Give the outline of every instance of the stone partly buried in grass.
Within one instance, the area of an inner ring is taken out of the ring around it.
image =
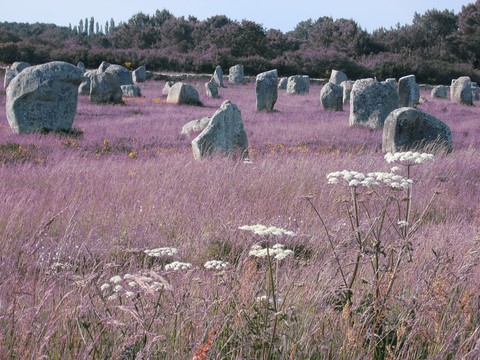
[[[6,112],[9,124],[14,133],[27,133],[39,131],[71,130],[76,113],[78,97],[78,88],[83,78],[83,72],[75,66],[64,62],[56,61],[37,66],[27,67],[14,78],[9,85],[6,92]]]
[[[440,120],[433,116],[411,107],[402,107],[391,112],[385,121],[383,130],[382,147],[383,152],[389,152],[393,153],[413,149],[419,149],[434,146],[448,152],[452,151],[453,146],[453,142],[450,128]]]
[[[222,104],[220,108],[214,114],[206,128],[192,141],[193,154],[196,160],[199,160],[216,155],[239,157],[245,160],[248,159],[248,142],[242,119],[241,113],[237,106],[226,99]]]

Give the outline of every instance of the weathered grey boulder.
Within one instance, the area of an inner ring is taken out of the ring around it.
[[[448,91],[449,87],[444,85],[437,85],[439,86],[435,86],[431,91],[431,97],[434,98],[448,98]]]
[[[206,118],[196,119],[198,120],[193,120],[189,122],[183,126],[181,131],[181,135],[188,135],[192,133],[198,133],[204,130],[208,125],[210,123],[211,117],[204,117]]]
[[[141,90],[139,86],[135,85],[121,85],[122,95],[126,97],[141,97]]]
[[[28,67],[21,71],[10,83],[6,92],[6,113],[11,130],[16,133],[27,133],[42,130],[71,130],[76,111],[78,98],[78,87],[84,77],[82,71],[72,64],[57,61],[35,66]]]
[[[308,76],[299,75],[296,75],[288,77],[286,90],[287,94],[299,94],[308,93],[309,91],[310,80]]]
[[[471,81],[468,76],[463,76],[453,81],[450,90],[451,101],[455,103],[469,105],[473,105],[473,101]]]
[[[350,100],[350,95],[355,81],[349,80],[345,81],[344,81],[339,85],[342,87],[343,93],[343,104],[347,104]]]
[[[12,65],[5,70],[4,87],[6,89],[15,76],[16,76],[22,71],[26,68],[30,67],[31,65],[30,63],[26,62],[14,62]]]
[[[433,116],[411,107],[402,107],[391,112],[385,121],[383,130],[382,145],[382,151],[395,153],[410,150],[419,150],[426,146],[438,145],[449,153],[453,147],[453,142],[450,129],[445,123]]]
[[[192,142],[193,155],[196,160],[200,160],[214,155],[231,156],[237,158],[248,159],[248,142],[242,119],[241,113],[237,106],[226,99],[222,104],[220,108],[215,112],[208,125]]]
[[[398,84],[397,83],[396,78],[388,78],[383,82],[390,85],[396,88],[398,88]]]
[[[191,85],[179,82],[173,85],[169,90],[166,102],[181,105],[183,104],[188,105],[202,105],[199,99],[199,95],[196,89]]]
[[[145,82],[147,79],[147,72],[145,66],[140,66],[132,72],[132,79],[134,83],[138,83]]]
[[[278,94],[278,74],[276,69],[258,74],[256,78],[256,109],[259,111],[263,110],[272,111],[277,100]]]
[[[472,82],[471,84],[472,88],[472,96],[473,100],[480,100],[480,93],[478,85],[476,82]]]
[[[83,72],[85,73],[86,72],[86,68],[83,62],[78,62],[77,64],[77,68],[78,68]]]
[[[343,91],[342,87],[331,82],[327,82],[322,88],[320,94],[320,101],[324,110],[343,111]]]
[[[105,61],[104,61],[99,65],[98,69],[99,73],[102,73],[106,71],[106,70],[111,64]]]
[[[332,70],[331,73],[329,81],[330,82],[334,84],[339,85],[343,82],[348,80],[348,78],[346,74],[340,71],[336,70]]]
[[[399,97],[396,88],[386,83],[381,83],[373,79],[362,79],[356,81],[352,89],[350,103],[349,126],[359,125],[366,126],[374,129],[382,127],[387,116],[395,109],[399,108]]]
[[[285,90],[287,89],[288,79],[287,77],[283,77],[279,79],[278,85],[278,89]]]
[[[229,82],[233,84],[243,84],[244,82],[244,66],[240,64],[237,64],[229,68],[229,74],[228,79],[229,77]]]
[[[223,71],[220,65],[217,65],[212,78],[213,82],[219,87],[226,87],[224,86],[223,77]]]
[[[164,86],[162,90],[162,95],[168,96],[168,94],[171,88],[175,83],[176,82],[171,81],[167,81]]]
[[[102,73],[97,72],[90,77],[91,82],[90,87],[90,102],[97,103],[122,103],[122,91],[120,83],[115,79],[111,73],[104,72]]]
[[[104,71],[111,74],[117,79],[117,80],[120,84],[121,85],[134,85],[132,77],[132,73],[126,68],[120,65],[111,65]]]
[[[420,99],[420,94],[419,87],[416,81],[415,75],[409,75],[400,78],[398,84],[398,90],[400,101],[400,106],[405,107],[411,107],[418,104]]]
[[[219,98],[218,90],[218,86],[215,81],[210,80],[209,82],[205,83],[206,95],[208,97],[215,98]]]

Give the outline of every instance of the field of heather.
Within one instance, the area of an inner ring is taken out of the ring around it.
[[[140,85],[144,98],[125,99],[125,105],[96,105],[81,96],[74,125],[76,133],[12,135],[5,114],[5,91],[0,92],[0,329],[0,358],[5,359],[400,359],[479,359],[480,351],[480,109],[431,98],[424,90],[418,108],[443,120],[452,130],[455,151],[447,155],[440,152],[414,165],[402,158],[388,163],[381,151],[382,131],[348,126],[348,105],[343,112],[326,112],[319,104],[320,85],[312,85],[308,95],[288,95],[280,90],[275,112],[256,112],[254,83],[220,89],[221,99],[205,98],[203,82],[192,83],[199,91],[204,107],[168,105],[161,93],[164,83],[151,81]],[[193,159],[190,136],[179,135],[183,125],[189,121],[212,115],[226,98],[240,107],[249,142],[251,162],[244,163],[221,157],[198,162]],[[371,184],[354,186],[348,180],[374,178]]]

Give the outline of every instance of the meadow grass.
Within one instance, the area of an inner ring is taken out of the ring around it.
[[[193,83],[199,90],[204,107],[170,105],[161,94],[162,82],[141,83],[143,98],[126,99],[125,105],[91,105],[86,97],[80,97],[74,126],[76,134],[12,135],[5,114],[5,95],[0,96],[0,358],[36,358],[71,359],[85,358],[220,359],[336,359],[375,358],[379,359],[476,358],[480,357],[479,235],[480,207],[480,110],[429,97],[418,107],[450,125],[455,147],[450,155],[436,154],[434,161],[412,167],[411,220],[422,220],[418,229],[408,239],[408,253],[394,273],[388,261],[403,250],[405,239],[397,229],[396,212],[404,213],[408,197],[406,192],[393,193],[398,207],[384,212],[385,193],[361,193],[354,205],[349,188],[327,184],[328,173],[347,169],[366,173],[375,171],[390,172],[391,166],[381,152],[381,131],[348,126],[348,105],[342,113],[322,110],[319,99],[320,86],[312,84],[309,94],[294,96],[280,91],[274,113],[256,112],[254,83],[220,89],[221,99],[205,98],[203,83]],[[222,157],[200,162],[193,160],[190,136],[179,135],[185,122],[212,115],[226,98],[240,107],[249,142],[251,163],[236,162]],[[358,234],[371,235],[370,226],[383,214],[390,214],[390,226],[376,230],[385,248],[370,249],[356,241]],[[249,255],[253,246],[268,248],[278,242],[294,254],[281,260]],[[295,236],[258,235],[238,228],[258,224],[294,231]],[[350,279],[356,263],[360,266],[346,300],[341,271]],[[173,254],[154,256],[147,251],[164,247],[176,248]],[[204,263],[214,260],[229,264],[220,269],[205,268]],[[377,280],[396,279],[388,293]],[[351,228],[356,205],[359,210],[359,226]],[[168,265],[176,261],[185,263],[185,269]],[[380,265],[372,270],[371,259],[377,257]],[[321,214],[322,225],[311,205]]]

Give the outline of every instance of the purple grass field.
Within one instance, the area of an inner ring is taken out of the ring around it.
[[[408,239],[395,227],[407,201],[403,193],[383,194],[380,199],[397,199],[398,209],[382,213],[382,201],[371,200],[378,194],[364,193],[352,209],[349,188],[327,184],[327,173],[348,169],[363,172],[389,172],[393,165],[386,162],[381,149],[382,131],[348,126],[349,105],[341,112],[324,111],[319,103],[320,85],[311,85],[309,95],[289,95],[280,90],[274,113],[255,111],[255,83],[219,88],[220,100],[205,97],[204,82],[194,82],[204,107],[168,105],[161,93],[164,83],[149,81],[140,85],[143,98],[125,98],[125,105],[101,105],[89,103],[88,97],[80,97],[74,127],[84,133],[80,136],[30,134],[21,136],[11,133],[5,113],[5,91],[0,92],[0,342],[0,358],[105,359],[350,359],[362,358],[389,359],[480,358],[480,107],[454,104],[448,100],[432,99],[427,91],[420,93],[425,101],[417,107],[439,118],[451,128],[455,149],[450,155],[436,154],[435,160],[411,168],[412,187],[411,218],[420,226]],[[251,163],[236,162],[225,157],[196,162],[190,146],[194,136],[179,135],[186,122],[211,115],[227,99],[240,108],[249,142]],[[281,261],[249,255],[252,245],[271,246],[278,241],[294,253]],[[336,295],[342,287],[342,271],[352,275],[356,254],[361,254],[350,301],[338,303]],[[238,227],[259,224],[293,231],[297,236],[256,235]],[[360,233],[374,236],[372,246],[382,265],[371,270],[372,252],[365,248],[359,253],[354,241]],[[408,255],[395,272],[390,262],[408,246]],[[144,251],[166,247],[177,249],[173,254],[150,256]],[[229,263],[221,270],[206,269],[204,263],[213,259]],[[383,214],[387,225],[370,232],[377,214]],[[188,263],[182,271],[166,266],[174,261]],[[350,223],[357,210],[361,213],[359,226]],[[316,207],[329,232],[331,239],[309,202]]]

